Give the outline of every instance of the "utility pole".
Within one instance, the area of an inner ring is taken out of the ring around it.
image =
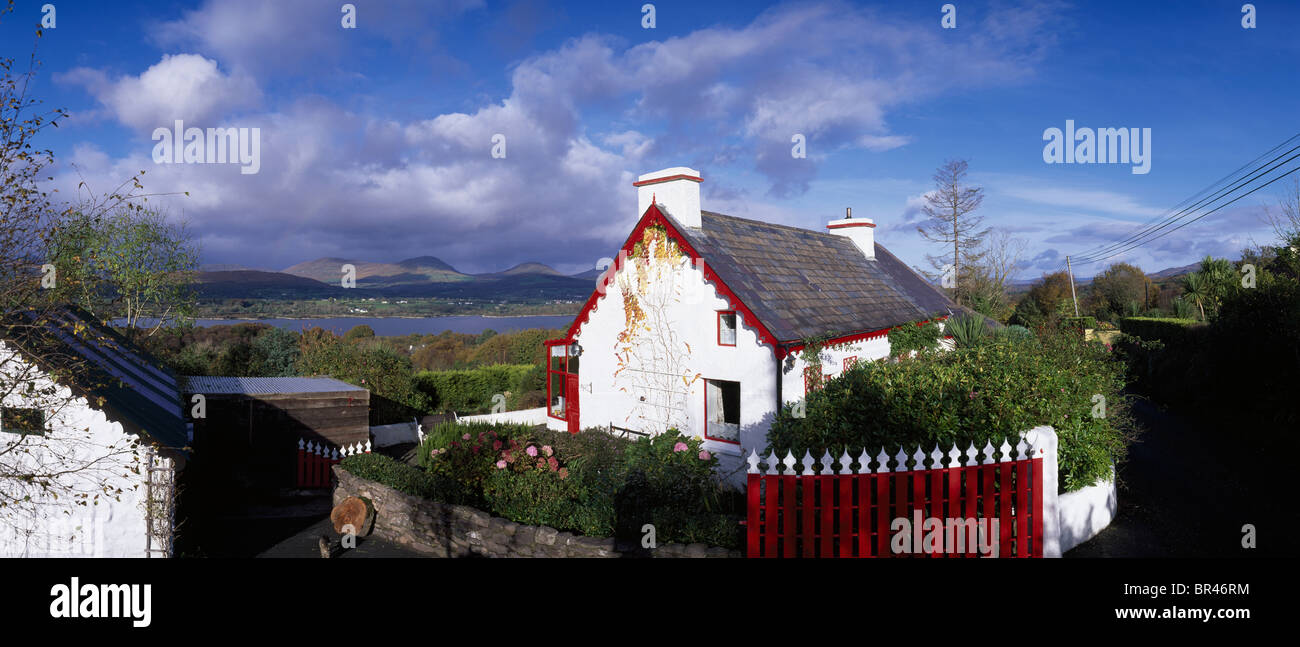
[[[1079,316],[1077,300],[1077,297],[1075,293],[1075,287],[1070,259],[1068,255],[1066,256],[1067,266],[1067,270],[1071,286],[1071,292],[1074,308],[1075,318]]]

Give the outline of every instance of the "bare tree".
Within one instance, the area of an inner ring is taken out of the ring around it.
[[[967,185],[965,178],[969,164],[963,160],[949,160],[934,173],[935,189],[926,195],[926,203],[922,209],[928,220],[916,229],[927,240],[951,247],[951,254],[927,255],[927,261],[939,272],[926,274],[932,277],[941,276],[950,271],[953,279],[960,282],[963,264],[979,262],[983,255],[981,245],[989,230],[981,228],[983,218],[972,214],[982,203],[984,189]],[[953,295],[960,304],[962,296],[960,286],[954,286]]]
[[[59,277],[48,259],[53,233],[73,209],[55,206],[45,185],[47,169],[53,164],[53,152],[34,147],[37,135],[66,116],[64,110],[40,108],[42,103],[27,94],[38,65],[34,50],[25,70],[15,72],[14,59],[0,57],[0,405],[0,510],[5,511],[5,532],[13,532],[15,520],[33,519],[43,500],[69,505],[92,505],[104,498],[120,498],[128,471],[138,469],[137,441],[127,438],[107,443],[94,437],[76,416],[74,404],[85,398],[95,401],[94,391],[106,385],[107,376],[64,342],[87,333],[74,326],[63,326],[65,309],[53,295]],[[135,203],[141,185],[133,177],[115,191],[78,207],[86,214],[100,214]],[[14,9],[11,0],[0,17]]]
[[[1021,264],[1027,245],[1026,239],[1013,237],[1007,230],[990,229],[979,252],[979,261],[972,263],[968,261],[958,281],[959,293],[970,301],[973,308],[985,315],[999,319],[1009,307],[1006,295],[1006,288]]]
[[[1300,176],[1292,177],[1292,183],[1283,186],[1276,209],[1269,206],[1265,206],[1265,219],[1272,228],[1281,244],[1288,244],[1300,236]]]

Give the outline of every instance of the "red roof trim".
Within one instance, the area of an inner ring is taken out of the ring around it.
[[[874,228],[876,224],[863,221],[861,222],[845,222],[831,223],[826,226],[830,229],[834,229],[854,227],[870,227]]]
[[[861,341],[878,337],[883,335],[887,335],[889,331],[902,326],[893,326],[877,330],[851,334],[838,337],[832,338],[824,342],[824,345],[831,345]],[[807,346],[797,340],[784,343],[796,345],[787,346],[785,350],[789,355],[802,350]],[[947,319],[947,316],[936,318],[936,321],[942,321]],[[923,325],[930,320],[915,323],[919,326]]]
[[[661,225],[694,262],[702,258],[700,254],[652,202],[625,242],[613,264],[598,278],[598,287],[588,299],[566,332],[565,341],[572,341],[586,322],[620,269],[623,258],[630,253],[646,228],[653,225]],[[743,315],[745,322],[756,329],[760,342],[771,345],[778,357],[784,357],[784,353],[778,340],[759,319],[721,279],[707,262],[702,263],[705,280],[714,284],[715,289],[729,304],[731,309]]]
[[[702,182],[702,178],[690,175],[681,174],[659,178],[654,178],[632,183],[634,187],[639,187],[681,179],[685,179],[697,182]]]

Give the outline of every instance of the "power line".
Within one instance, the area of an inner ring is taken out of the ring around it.
[[[1108,253],[1133,241],[1137,241],[1141,244],[1160,237],[1151,238],[1146,241],[1140,240],[1171,225],[1176,222],[1193,214],[1198,209],[1214,203],[1261,176],[1298,157],[1294,155],[1282,162],[1262,171],[1257,168],[1250,171],[1246,179],[1238,181],[1232,186],[1216,191],[1214,195],[1206,197],[1166,218],[1157,226],[1149,226],[1123,240],[1110,244],[1099,250],[1086,254],[1076,255],[1086,262],[1108,258],[1113,255]],[[1260,167],[1266,166],[1288,154],[1300,149],[1300,144],[1263,163]],[[1235,172],[1228,177],[1238,174]]]
[[[1137,231],[1128,238],[1118,242],[1107,245],[1099,245],[1080,253],[1079,256],[1088,257],[1096,256],[1126,243],[1136,237],[1140,236],[1156,222],[1170,217],[1171,212],[1194,200],[1238,174],[1244,169],[1248,167],[1299,137],[1300,133],[1296,133],[1286,140],[1276,145],[1272,148],[1241,166],[1227,175],[1203,189],[1195,195],[1185,199],[1168,210],[1161,216],[1154,218],[1140,227]],[[1291,151],[1297,150],[1293,147]],[[1282,153],[1279,157],[1287,153]]]
[[[1249,191],[1211,210],[1183,223],[1178,226],[1163,233],[1158,236],[1136,244],[1107,256],[1087,261],[1089,263],[1095,263],[1120,254],[1162,237],[1180,229],[1216,212],[1225,207],[1271,184],[1300,170],[1300,166],[1296,167]],[[1290,161],[1300,156],[1298,153],[1285,161]]]

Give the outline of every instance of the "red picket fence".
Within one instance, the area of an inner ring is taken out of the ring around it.
[[[990,444],[985,446],[983,463],[977,463],[973,445],[965,454],[953,447],[946,467],[937,447],[930,455],[930,469],[924,469],[926,455],[918,450],[912,457],[912,469],[907,468],[908,457],[902,450],[896,455],[892,472],[888,466],[889,458],[883,451],[877,456],[875,472],[870,469],[871,457],[863,451],[855,474],[847,452],[840,460],[839,474],[832,469],[833,458],[826,454],[817,473],[810,454],[803,459],[803,474],[797,473],[795,457],[787,455],[784,461],[763,460],[770,466],[766,473],[758,473],[759,456],[752,452],[747,480],[747,557],[966,557],[989,556],[1040,557],[1044,556],[1043,499],[1043,448],[1031,451],[1022,438],[1014,460],[1005,441],[997,459]],[[986,533],[982,544],[976,529],[981,525]],[[928,550],[937,539],[939,551]]]
[[[311,441],[300,439],[298,445],[296,486],[300,488],[326,488],[331,486],[331,467],[344,457],[362,453],[370,453],[371,445],[369,439],[364,446],[358,444],[341,449],[315,440]]]

